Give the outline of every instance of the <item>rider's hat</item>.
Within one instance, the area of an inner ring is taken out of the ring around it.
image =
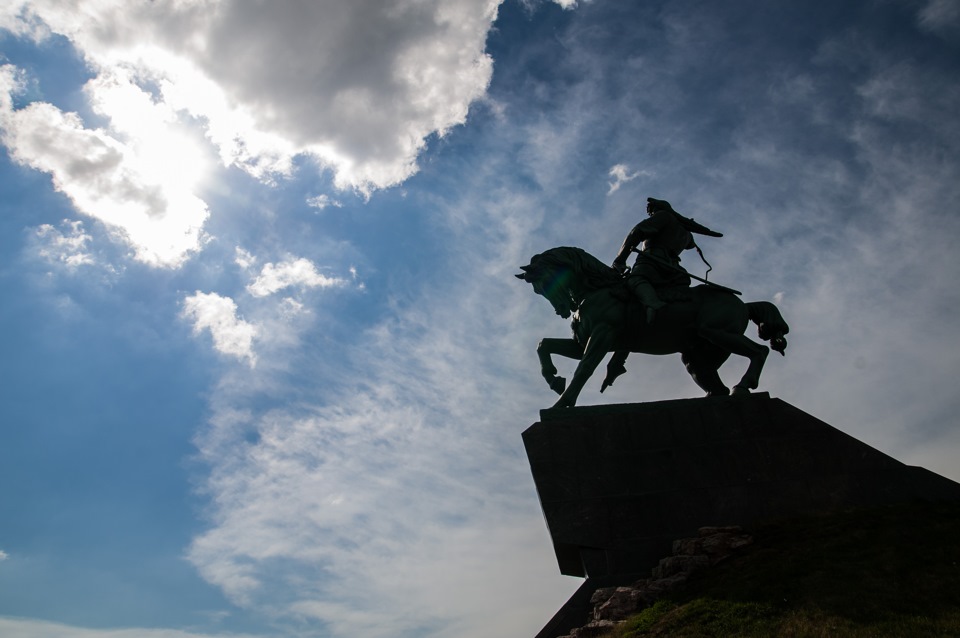
[[[723,237],[722,233],[714,231],[698,223],[691,218],[685,217],[674,210],[668,201],[647,197],[648,205],[651,212],[663,210],[672,212],[687,231],[708,236],[717,237]]]
[[[675,212],[669,202],[665,200],[655,199],[657,198],[648,197],[647,200],[649,206],[656,210],[666,210]]]

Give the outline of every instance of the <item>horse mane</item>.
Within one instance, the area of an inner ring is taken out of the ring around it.
[[[531,260],[531,266],[536,262],[537,268],[546,267],[551,269],[562,268],[569,268],[580,279],[582,284],[590,289],[598,289],[622,286],[624,279],[614,269],[582,249],[575,247],[557,247],[548,250]]]

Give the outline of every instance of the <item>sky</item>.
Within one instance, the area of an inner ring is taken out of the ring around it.
[[[700,240],[715,281],[743,291],[744,300],[774,300],[791,327],[787,355],[769,357],[759,388],[902,461],[960,480],[957,314],[960,310],[960,5],[950,0],[801,1],[615,0],[155,0],[151,2],[9,0],[0,7],[0,633],[13,638],[276,638],[533,636],[582,582],[559,574],[520,436],[556,398],[540,376],[535,350],[540,337],[567,337],[570,328],[514,274],[531,256],[554,246],[578,245],[608,263],[653,196],[725,235]],[[642,402],[701,396],[677,357],[632,356],[616,386],[599,395],[600,373],[587,384],[579,404]],[[730,386],[747,364],[733,358],[720,371]],[[688,252],[683,265],[701,277],[707,268]]]

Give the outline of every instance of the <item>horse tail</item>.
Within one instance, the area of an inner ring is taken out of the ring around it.
[[[759,337],[763,340],[770,341],[770,347],[784,356],[787,342],[783,336],[789,332],[789,327],[778,309],[773,303],[764,301],[746,303],[750,320],[757,324]]]

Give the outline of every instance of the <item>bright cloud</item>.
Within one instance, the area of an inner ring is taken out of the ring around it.
[[[120,66],[157,81],[164,104],[206,119],[208,136],[220,149],[222,158],[260,175],[289,169],[292,154],[311,153],[334,170],[338,186],[366,191],[398,183],[416,172],[416,157],[428,137],[464,122],[471,103],[484,95],[492,73],[492,61],[483,49],[500,0],[428,0],[414,3],[398,0],[359,0],[352,2],[320,3],[303,0],[277,4],[228,1],[214,3],[169,1],[136,4],[97,0],[73,8],[52,0],[12,3],[0,15],[0,24],[18,33],[35,35],[47,30],[67,36],[101,74],[109,76]]]
[[[232,299],[213,293],[198,292],[184,300],[182,315],[193,322],[195,335],[209,329],[213,342],[214,348],[221,353],[246,360],[252,368],[257,360],[253,348],[253,342],[258,334],[258,329],[237,316],[237,305]]]
[[[264,265],[259,276],[246,288],[254,297],[264,297],[289,287],[319,288],[339,287],[347,284],[345,279],[328,277],[320,273],[312,262],[304,258],[292,258],[278,264],[268,263]]]
[[[140,135],[129,143],[107,130],[86,128],[77,114],[63,112],[49,103],[35,102],[21,109],[14,109],[12,96],[18,92],[21,82],[18,72],[9,64],[0,68],[0,137],[15,161],[50,174],[56,189],[68,196],[80,212],[103,222],[116,235],[133,246],[137,259],[155,266],[176,267],[199,248],[202,238],[202,227],[208,215],[206,204],[190,192],[199,166],[198,154],[172,127],[164,111],[149,107],[149,97],[121,76],[96,79],[87,86],[94,108],[107,116],[128,113],[118,120],[117,133],[140,131]]]

